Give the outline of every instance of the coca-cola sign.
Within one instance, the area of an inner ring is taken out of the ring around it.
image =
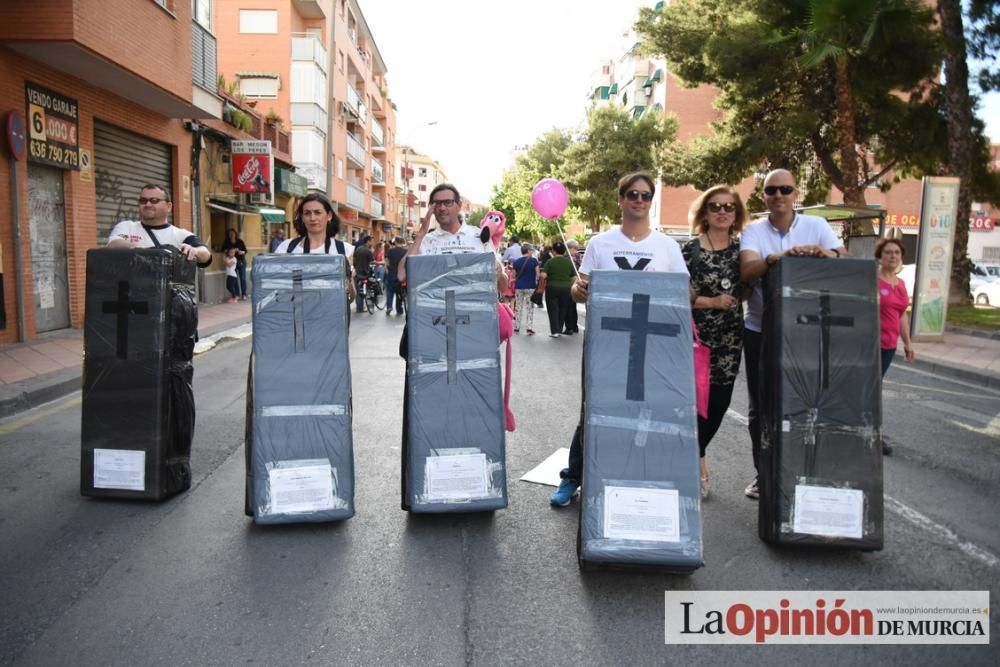
[[[271,144],[267,141],[233,141],[231,145],[231,162],[233,178],[233,191],[240,193],[271,193],[273,180],[273,159],[271,155]]]

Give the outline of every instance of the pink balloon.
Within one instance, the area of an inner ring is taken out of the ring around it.
[[[533,187],[531,198],[532,206],[539,215],[547,219],[554,219],[560,217],[564,212],[568,205],[569,194],[564,185],[556,179],[546,178],[540,181]]]

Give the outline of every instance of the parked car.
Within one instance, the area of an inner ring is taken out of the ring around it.
[[[908,265],[904,265],[901,270],[897,274],[897,278],[903,281],[911,301],[912,302],[914,295],[915,276],[916,264],[910,264]]]
[[[979,287],[992,282],[1000,282],[988,273],[985,267],[992,265],[973,264],[969,279],[970,287],[970,294],[974,297]],[[914,294],[916,264],[904,265],[897,277],[904,282],[908,293],[912,302]],[[993,299],[989,302],[1000,305],[1000,300]],[[1000,265],[996,265],[998,270],[1000,270]]]
[[[973,267],[983,273],[979,274],[983,276],[990,281],[1000,278],[1000,263],[992,263],[976,262]]]
[[[988,305],[996,307],[1000,307],[1000,280],[985,282],[978,287],[973,293],[974,302],[978,305]]]

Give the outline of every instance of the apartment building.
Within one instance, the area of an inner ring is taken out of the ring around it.
[[[395,167],[391,162],[395,140],[395,108],[388,96],[385,65],[356,0],[214,0],[219,40],[219,69],[228,80],[238,82],[237,92],[255,104],[258,112],[289,129],[295,171],[307,179],[309,189],[325,192],[335,203],[344,222],[343,237],[350,241],[367,234],[379,239],[392,235],[396,223]]]
[[[0,277],[0,343],[29,339],[42,332],[83,325],[86,251],[104,244],[113,225],[123,219],[138,219],[137,198],[143,183],[162,183],[173,194],[173,223],[192,230],[192,136],[180,119],[220,118],[223,100],[216,94],[215,38],[203,24],[210,5],[207,0],[39,0],[6,4],[0,32],[0,105],[18,112],[10,122],[23,128],[23,150],[0,162]],[[135,34],[141,25],[142,39],[120,37]]]
[[[420,152],[408,145],[401,145],[396,147],[395,159],[399,166],[398,176],[400,185],[398,203],[398,219],[405,222],[408,231],[413,232],[419,227],[421,219],[427,212],[427,205],[430,192],[437,184],[449,181],[442,165],[429,155]]]

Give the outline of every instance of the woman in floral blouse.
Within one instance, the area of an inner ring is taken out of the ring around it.
[[[698,435],[700,451],[701,492],[703,499],[708,497],[708,470],[705,458],[706,448],[719,428],[730,403],[741,360],[743,323],[740,305],[743,287],[740,281],[740,248],[738,234],[749,218],[738,193],[731,187],[722,185],[710,188],[694,201],[689,211],[692,239],[683,246],[682,251],[689,270],[691,286],[697,296],[692,306],[701,341],[711,349],[711,373],[708,418],[698,417]]]

